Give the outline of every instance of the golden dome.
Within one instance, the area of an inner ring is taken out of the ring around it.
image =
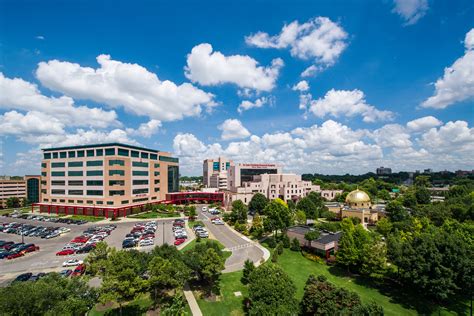
[[[345,201],[350,204],[355,203],[364,203],[369,202],[371,201],[369,195],[365,192],[358,189],[353,191],[348,194]]]

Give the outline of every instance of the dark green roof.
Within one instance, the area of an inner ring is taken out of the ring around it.
[[[49,151],[68,150],[85,149],[89,148],[108,147],[112,147],[116,146],[128,148],[132,149],[148,151],[149,152],[157,153],[160,151],[141,147],[135,146],[119,143],[107,143],[103,144],[96,144],[77,146],[62,147],[50,148],[43,148],[42,150],[46,152]]]

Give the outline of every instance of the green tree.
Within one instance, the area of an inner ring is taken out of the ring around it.
[[[327,281],[326,276],[316,276],[310,275],[305,285],[303,298],[301,302],[301,310],[303,315],[340,315],[351,314],[361,306],[361,301],[359,296],[354,292],[349,291],[343,288],[340,288]]]
[[[263,234],[264,230],[264,227],[262,218],[259,214],[255,214],[253,217],[252,222],[251,230],[250,230],[253,236],[254,236],[257,238],[261,238]]]
[[[102,242],[97,243],[95,248],[89,253],[85,259],[85,263],[87,272],[92,275],[96,275],[106,270],[107,264],[107,260],[109,256],[113,250],[108,246],[106,242],[102,241]]]
[[[290,248],[290,240],[287,234],[284,234],[281,238],[281,242],[284,248]]]
[[[406,286],[414,289],[439,302],[445,302],[451,300],[464,291],[472,286],[470,278],[472,271],[472,262],[474,262],[474,252],[472,232],[467,233],[460,224],[447,223],[441,227],[431,225],[425,221],[419,229],[415,226],[406,231],[391,235],[388,240],[389,244],[389,256],[399,269],[399,277]]]
[[[301,210],[297,210],[295,213],[295,220],[297,224],[302,225],[306,225],[306,216],[305,212]]]
[[[163,258],[155,255],[150,262],[148,268],[148,272],[149,276],[148,283],[153,292],[154,296],[153,297],[156,305],[158,297],[158,292],[160,292],[160,296],[163,296],[165,291],[170,290],[181,290],[186,282],[190,279],[191,270],[184,264],[184,262],[175,258]]]
[[[385,189],[381,189],[383,190],[379,190],[377,194],[377,198],[387,201],[391,200],[391,197],[389,191]]]
[[[299,242],[297,238],[293,238],[293,240],[292,240],[290,249],[293,251],[301,251],[301,247]]]
[[[374,301],[371,302],[367,304],[363,304],[357,307],[353,310],[353,315],[358,316],[382,316],[384,315],[384,311],[383,307]]]
[[[189,213],[188,215],[191,220],[193,220],[197,217],[197,213],[196,208],[193,204],[192,206],[189,206]]]
[[[268,203],[268,199],[262,194],[260,193],[256,193],[252,198],[249,203],[248,209],[251,214],[262,214],[265,208]]]
[[[297,204],[297,209],[300,210],[304,211],[306,218],[311,219],[317,219],[319,216],[318,210],[316,206],[311,200],[311,199],[307,197],[303,197]]]
[[[404,207],[399,201],[395,200],[391,201],[387,204],[386,209],[387,215],[392,222],[400,222],[405,220],[408,219],[409,215],[408,213]]]
[[[336,259],[337,263],[350,269],[350,267],[354,266],[358,263],[359,253],[354,240],[354,235],[355,229],[353,224],[351,220],[345,217],[342,222],[341,229],[342,227],[342,234],[338,243],[338,250],[336,254]]]
[[[26,315],[30,316],[49,315],[71,315],[78,316],[86,314],[97,302],[97,294],[95,290],[87,286],[86,282],[80,278],[64,278],[56,273],[51,273],[35,282],[15,282],[5,287],[0,288],[0,315]]]
[[[284,202],[278,199],[269,202],[264,211],[267,217],[265,218],[264,223],[265,230],[273,232],[276,237],[278,230],[286,230],[292,223],[292,217],[290,212],[288,208]]]
[[[387,266],[387,247],[385,243],[379,240],[375,240],[363,248],[362,254],[360,258],[362,265],[360,271],[363,274],[370,276],[370,277],[380,279],[384,277],[386,272]]]
[[[19,208],[21,206],[21,202],[19,198],[17,197],[11,197],[7,199],[6,204],[7,208]]]
[[[171,304],[164,306],[164,307],[161,311],[160,315],[167,316],[183,316],[188,315],[186,312],[186,303],[181,292],[177,292],[173,297]]]
[[[296,288],[293,282],[283,269],[273,264],[265,264],[255,269],[249,276],[249,294],[250,306],[248,311],[249,315],[296,315],[298,308],[298,304],[295,298]]]
[[[144,279],[142,277],[142,268],[135,254],[130,251],[125,251],[112,251],[108,257],[106,268],[105,270],[101,272],[102,277],[102,281],[99,298],[102,303],[106,303],[112,301],[116,301],[119,305],[121,315],[122,313],[122,307],[125,302],[133,300],[143,291],[146,284]]]
[[[235,200],[237,201],[232,202],[232,205],[231,218],[233,222],[246,223],[247,219],[248,209],[246,205],[240,200]]]
[[[218,254],[214,249],[210,248],[206,252],[202,258],[202,268],[201,273],[204,281],[208,283],[213,291],[218,294],[219,293],[218,282],[220,278],[222,271],[225,267],[224,265],[224,261],[223,257]]]
[[[387,237],[391,230],[393,225],[392,224],[387,217],[383,217],[377,222],[376,227],[376,231],[382,235],[382,236]]]
[[[253,262],[251,260],[247,259],[244,263],[243,275],[242,276],[241,280],[242,284],[248,284],[250,274],[255,270],[255,266]]]

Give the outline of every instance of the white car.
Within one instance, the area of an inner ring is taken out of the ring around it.
[[[142,240],[139,242],[139,246],[149,246],[154,245],[154,240],[152,239],[144,239],[146,240]]]
[[[220,219],[216,220],[215,220],[212,222],[216,225],[224,225],[224,221],[223,221]]]
[[[208,210],[209,209],[205,206],[203,206],[202,209],[203,212],[207,212]]]
[[[64,262],[63,262],[62,266],[65,267],[76,266],[84,263],[83,262],[82,260],[74,259],[70,259],[72,260],[68,260]]]

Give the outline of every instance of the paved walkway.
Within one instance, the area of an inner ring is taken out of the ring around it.
[[[189,287],[190,286],[186,283],[183,291],[186,299],[191,310],[193,316],[201,316],[203,315],[195,298],[193,293]]]

